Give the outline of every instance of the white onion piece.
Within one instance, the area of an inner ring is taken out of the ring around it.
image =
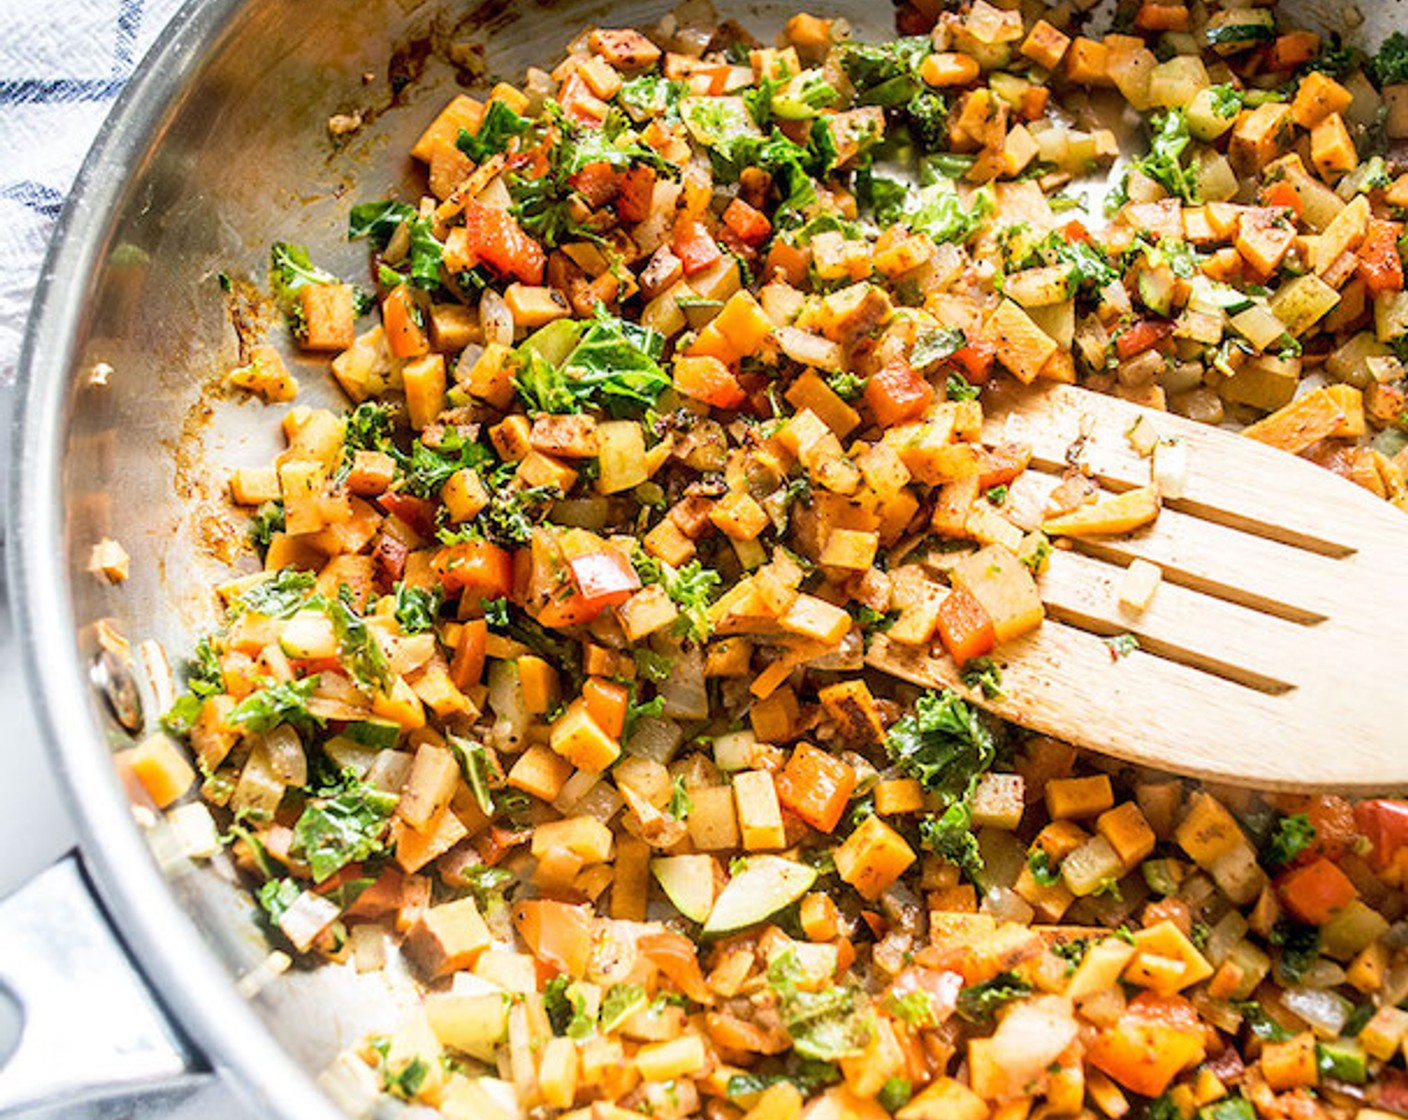
[[[994,886],[988,889],[984,894],[981,909],[1000,922],[1014,922],[1025,925],[1030,924],[1035,916],[1035,910],[1010,888]]]
[[[1306,988],[1317,989],[1327,989],[1334,988],[1347,981],[1343,967],[1330,960],[1322,957],[1313,962],[1306,970],[1301,980],[1301,985]]]
[[[514,321],[513,316],[502,296],[491,287],[486,287],[481,297],[479,309],[481,326],[486,344],[496,343],[510,348],[514,341]]]
[[[408,779],[413,762],[411,753],[387,749],[379,752],[366,773],[365,780],[368,784],[386,792],[399,793]]]
[[[647,716],[638,720],[631,736],[625,746],[627,753],[637,757],[651,760],[664,765],[671,761],[683,740],[683,730],[675,720]]]
[[[1336,1038],[1341,1034],[1350,1014],[1350,1006],[1344,998],[1332,992],[1298,987],[1284,991],[1281,1000],[1283,1006],[1301,1019],[1323,1038]]]
[[[669,678],[658,686],[659,693],[664,699],[663,714],[668,717],[685,720],[703,720],[709,717],[709,708],[704,671],[704,657],[701,649],[695,647],[682,651],[675,658]]]
[[[496,717],[489,738],[495,747],[516,752],[523,741],[530,720],[517,667],[512,662],[496,661],[492,664],[489,674],[488,693],[489,703]]]

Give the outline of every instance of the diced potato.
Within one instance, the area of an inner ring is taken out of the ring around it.
[[[994,342],[996,359],[1020,380],[1027,383],[1034,381],[1057,347],[1056,342],[1043,332],[1017,303],[1004,298],[984,323],[983,334]]]
[[[164,734],[156,734],[147,738],[125,755],[126,764],[156,806],[163,809],[169,806],[189,790],[195,780],[195,772],[177,745]]]
[[[1157,518],[1160,506],[1159,490],[1154,486],[1148,486],[1106,497],[1081,507],[1073,512],[1044,522],[1042,529],[1050,536],[1079,536],[1115,534],[1129,532],[1151,522]]]
[[[1059,778],[1048,782],[1045,791],[1045,798],[1048,811],[1053,820],[1082,819],[1095,816],[1111,808],[1114,803],[1113,787],[1108,775],[1099,774],[1076,778]]]
[[[1141,558],[1136,558],[1126,569],[1119,583],[1118,598],[1121,607],[1139,613],[1147,610],[1162,580],[1162,570],[1159,566]]]
[[[602,730],[580,701],[569,706],[567,711],[552,724],[550,739],[551,748],[580,769],[597,772],[607,769],[620,755],[620,745]]]
[[[972,819],[975,826],[1014,830],[1020,825],[1025,807],[1025,782],[1021,774],[997,773],[990,772],[981,777],[975,787],[971,804]]]
[[[404,945],[404,951],[428,978],[434,979],[471,966],[482,952],[492,944],[492,938],[473,898],[468,897],[449,903],[427,908],[408,933]]]
[[[988,545],[957,563],[951,571],[951,582],[972,594],[992,618],[997,642],[1003,642],[1035,629],[1041,624],[1044,613],[1038,590],[1030,571],[1003,545]]]
[[[1113,846],[1102,836],[1095,835],[1069,854],[1061,863],[1062,880],[1076,897],[1085,897],[1105,888],[1107,884],[1118,879],[1123,870],[1123,864]]]
[[[734,776],[733,786],[739,829],[744,849],[750,851],[775,850],[786,846],[786,837],[780,807],[772,775],[768,771],[751,770],[740,772]]]
[[[1202,867],[1208,867],[1218,858],[1237,845],[1245,842],[1245,838],[1234,818],[1218,800],[1204,791],[1197,791],[1190,798],[1188,813],[1175,831],[1175,839],[1192,860]]]

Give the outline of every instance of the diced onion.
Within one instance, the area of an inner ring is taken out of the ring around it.
[[[501,295],[491,287],[486,287],[481,297],[479,309],[481,326],[486,344],[496,343],[508,347],[513,345],[515,324],[512,313]]]
[[[306,754],[296,730],[286,723],[277,726],[264,735],[264,743],[270,770],[284,785],[299,786],[306,785],[308,771]]]
[[[991,887],[984,894],[981,909],[1000,922],[1013,922],[1025,925],[1030,924],[1035,916],[1035,910],[1009,887]]]
[[[646,717],[639,719],[625,748],[629,754],[654,761],[663,765],[671,761],[683,740],[683,730],[675,720],[666,718]]]
[[[709,717],[709,707],[704,666],[703,652],[696,647],[682,652],[677,656],[670,677],[658,686],[659,693],[664,699],[663,714],[668,717],[686,720],[701,720]]]
[[[410,753],[388,749],[379,752],[366,773],[365,778],[367,783],[383,791],[399,793],[409,776],[413,760]]]
[[[1322,1038],[1335,1038],[1341,1034],[1350,1014],[1350,1006],[1344,998],[1332,992],[1301,987],[1286,990],[1282,997],[1282,1003],[1287,1009],[1304,1021]]]

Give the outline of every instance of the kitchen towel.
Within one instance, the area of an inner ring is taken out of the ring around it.
[[[0,385],[12,382],[34,287],[50,235],[79,166],[112,103],[182,0],[0,0]]]

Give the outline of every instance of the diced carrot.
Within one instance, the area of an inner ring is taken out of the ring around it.
[[[780,802],[812,827],[828,833],[834,830],[844,812],[857,783],[856,771],[840,758],[804,742],[795,749],[787,764],[774,782]]]
[[[580,592],[568,585],[539,609],[536,618],[541,625],[551,628],[562,628],[589,622],[596,618],[604,608],[591,602]]]
[[[1165,320],[1141,320],[1122,331],[1114,337],[1118,358],[1123,361],[1154,348],[1172,333],[1173,324]]]
[[[1367,295],[1376,296],[1386,292],[1401,291],[1404,287],[1404,271],[1397,243],[1403,232],[1403,223],[1374,218],[1369,221],[1367,234],[1357,250],[1356,274],[1364,281]]]
[[[878,422],[884,427],[919,417],[928,409],[934,398],[934,389],[919,373],[906,363],[900,362],[884,366],[868,378],[864,391],[864,398]]]
[[[630,694],[626,686],[602,677],[590,677],[583,686],[582,693],[588,713],[605,732],[613,738],[619,739],[624,731]]]
[[[995,646],[995,630],[993,620],[975,597],[964,589],[957,588],[939,604],[937,618],[938,634],[946,650],[960,666],[973,659],[984,656]]]
[[[448,594],[490,599],[506,597],[511,593],[513,586],[513,560],[510,552],[485,540],[468,540],[441,548],[432,559],[432,569]]]
[[[708,355],[684,355],[675,360],[673,374],[674,386],[679,393],[718,408],[735,409],[744,403],[746,395],[731,371],[719,358]]]
[[[464,691],[480,683],[485,665],[488,627],[484,618],[466,620],[462,626],[450,670],[451,678],[456,687]]]
[[[1282,71],[1295,70],[1311,60],[1318,53],[1320,46],[1320,37],[1318,33],[1306,30],[1296,30],[1279,35],[1271,47],[1267,68],[1272,71]]]
[[[717,243],[702,223],[697,220],[682,216],[674,226],[671,248],[682,264],[685,276],[693,275],[706,269],[719,260],[722,254]]]
[[[1294,869],[1278,881],[1278,891],[1287,910],[1301,921],[1318,926],[1327,925],[1334,916],[1357,897],[1358,892],[1353,883],[1339,867],[1328,859],[1322,858],[1311,863]]]
[[[645,220],[651,212],[652,201],[657,177],[654,168],[642,165],[630,169],[623,175],[616,203],[618,215],[622,221],[638,223]]]
[[[1141,30],[1150,31],[1186,31],[1189,25],[1190,12],[1185,5],[1161,3],[1154,0],[1145,0],[1135,17],[1135,26]]]
[[[722,220],[744,243],[756,247],[766,240],[772,229],[771,223],[765,214],[750,205],[742,199],[735,197],[722,214]]]
[[[383,302],[382,313],[383,323],[388,344],[393,356],[400,358],[415,358],[429,353],[430,345],[428,334],[423,325],[420,311],[415,304],[413,295],[408,285],[402,284],[391,290]]]
[[[1268,186],[1263,193],[1263,203],[1266,207],[1278,209],[1287,209],[1293,212],[1295,217],[1299,218],[1303,211],[1304,203],[1298,191],[1290,181],[1282,179]]]
[[[487,206],[471,199],[464,208],[465,226],[470,247],[479,258],[501,273],[513,275],[527,285],[542,285],[547,255],[540,244],[526,234],[513,216],[504,210]]]

